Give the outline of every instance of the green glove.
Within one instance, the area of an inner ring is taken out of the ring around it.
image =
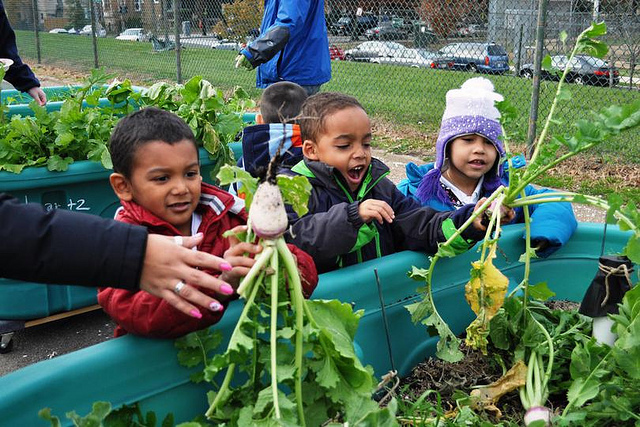
[[[253,67],[246,56],[244,54],[240,53],[235,59],[235,68],[243,67],[249,70],[253,70]]]

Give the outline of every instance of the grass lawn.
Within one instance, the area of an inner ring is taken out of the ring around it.
[[[356,96],[374,119],[375,124],[381,123],[385,133],[377,132],[377,145],[388,150],[401,153],[422,154],[432,149],[442,115],[447,90],[458,87],[467,79],[478,74],[454,71],[446,71],[354,62],[333,61],[333,78],[322,90],[340,91]],[[174,52],[152,52],[151,43],[123,42],[110,38],[98,39],[99,65],[123,78],[127,77],[139,84],[148,85],[160,80],[176,80],[176,57]],[[233,68],[236,52],[203,48],[188,47],[181,52],[181,67],[183,80],[199,74],[224,90],[239,85],[247,89],[257,99],[261,91],[255,88],[255,73]],[[559,105],[557,118],[561,122],[555,126],[554,132],[567,132],[577,118],[588,118],[591,110],[603,108],[612,104],[625,104],[640,99],[640,92],[627,89],[569,85],[573,98]],[[42,62],[49,65],[57,65],[85,72],[94,66],[92,40],[88,37],[40,33]],[[517,128],[507,130],[516,135],[516,140],[524,141],[529,121],[532,81],[511,76],[486,76],[493,81],[496,88],[519,112]],[[640,164],[640,129],[608,140],[595,150],[596,154],[614,162],[636,165]],[[35,38],[32,32],[16,31],[21,56],[32,59],[36,57]],[[539,130],[555,93],[555,83],[542,82],[539,113]]]

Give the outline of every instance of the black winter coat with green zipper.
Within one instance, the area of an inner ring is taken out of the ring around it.
[[[312,256],[320,273],[355,264],[405,250],[420,251],[435,254],[438,244],[447,240],[471,215],[474,205],[468,205],[456,211],[438,212],[428,207],[422,207],[415,200],[402,194],[388,178],[389,168],[379,160],[373,159],[362,183],[355,194],[351,192],[339,172],[324,163],[305,159],[290,169],[282,169],[281,173],[292,175],[304,175],[309,179],[312,189],[308,205],[310,212],[299,218],[292,209],[288,209],[290,229],[285,236],[287,241],[301,248]],[[376,220],[365,224],[358,214],[359,203],[368,199],[375,199],[387,202],[394,211],[395,217],[392,223],[379,224]],[[471,225],[454,242],[453,248],[458,253],[465,252],[485,235]]]

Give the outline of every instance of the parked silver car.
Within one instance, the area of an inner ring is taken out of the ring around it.
[[[371,62],[372,59],[381,57],[396,56],[403,50],[408,49],[403,45],[397,42],[381,41],[368,41],[360,44],[352,49],[346,50],[345,53],[345,60],[350,61]]]
[[[383,56],[371,59],[371,62],[385,64],[408,66],[416,68],[421,68],[444,69],[448,70],[453,68],[453,59],[441,55],[436,52],[425,49],[406,48],[395,52],[395,55]]]

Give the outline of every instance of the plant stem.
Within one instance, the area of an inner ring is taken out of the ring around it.
[[[276,240],[276,245],[278,252],[283,259],[289,282],[291,298],[295,311],[296,332],[295,343],[295,363],[297,375],[296,374],[295,390],[299,421],[301,426],[305,425],[302,391],[302,370],[304,326],[303,323],[303,311],[306,306],[302,292],[302,287],[296,263],[284,239],[281,237]]]
[[[274,251],[275,248],[267,246],[258,256],[255,263],[251,268],[249,272],[243,279],[238,287],[237,292],[239,296],[243,297],[245,292],[246,287],[253,281],[256,275],[260,272],[263,267],[269,260]]]
[[[519,207],[542,203],[562,202],[579,203],[588,204],[607,210],[610,208],[609,203],[597,197],[592,196],[588,196],[570,192],[550,192],[527,196],[523,198],[517,199],[509,206],[515,207]],[[625,215],[616,210],[613,214],[615,218],[622,222],[632,230],[637,230],[637,228],[633,221]]]
[[[568,152],[557,158],[530,174],[525,173],[518,186],[513,189],[509,189],[507,200],[507,205],[512,206],[513,199],[531,183],[538,177],[565,160],[578,154],[596,145],[595,143],[584,144],[579,150]]]
[[[523,207],[524,220],[525,228],[525,257],[524,274],[522,282],[519,286],[522,286],[524,290],[523,306],[523,310],[527,310],[528,306],[528,289],[529,285],[530,265],[531,241],[530,218],[529,211],[528,207]],[[526,329],[526,316],[523,316],[523,324]],[[523,189],[521,197],[524,197],[524,191]]]
[[[235,369],[235,363],[230,363],[227,369],[223,383],[214,400],[205,414],[207,418],[211,417],[215,409],[222,400],[227,391]],[[259,289],[259,286],[254,286],[246,303],[230,338],[230,342],[234,341],[235,337],[248,315]]]
[[[270,327],[270,348],[271,382],[272,396],[276,419],[280,420],[281,416],[280,412],[278,394],[277,363],[277,331],[278,309],[278,273],[270,275],[271,289],[271,304]],[[272,256],[270,256],[270,265],[276,273],[278,271],[278,254],[272,252]],[[270,248],[276,243],[272,240],[265,240],[266,245]]]
[[[505,187],[501,185],[494,191],[478,209],[474,211],[471,215],[446,242],[443,243],[442,246],[448,245],[459,236],[472,224],[474,220],[486,210],[497,197],[504,193]]]
[[[534,163],[539,153],[541,145],[543,144],[552,122],[560,96],[561,90],[565,82],[567,76],[571,69],[571,66],[567,65],[558,83],[554,99],[548,114],[543,128],[537,142],[532,156],[529,163]],[[579,41],[584,37],[587,30],[585,30],[578,36],[575,44],[567,62],[569,64],[577,52],[579,45]],[[520,188],[512,193],[517,195],[521,190]]]

